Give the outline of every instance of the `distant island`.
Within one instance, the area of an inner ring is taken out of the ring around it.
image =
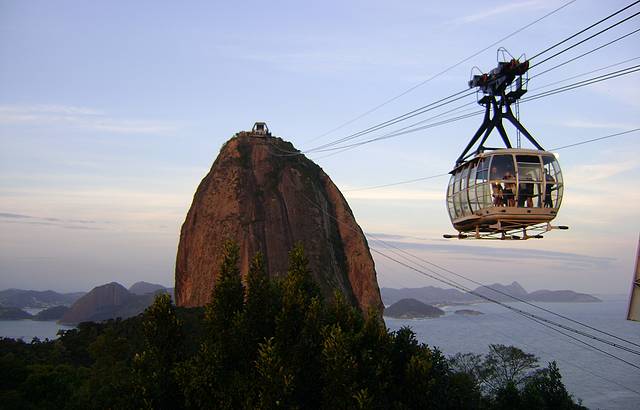
[[[466,316],[476,316],[483,315],[484,313],[479,311],[468,309],[462,309],[454,311],[454,314]]]
[[[39,291],[15,289],[0,290],[0,320],[21,320],[30,319],[40,321],[58,321],[64,324],[75,324],[87,321],[93,321],[97,322],[115,318],[127,318],[140,314],[151,304],[158,293],[168,293],[173,297],[173,289],[157,284],[145,282],[137,282],[128,289],[117,283],[113,282],[105,285],[98,286],[88,292],[62,293],[51,291]],[[33,308],[44,309],[33,316],[22,309]]]
[[[8,289],[0,291],[0,306],[5,307],[13,307],[22,309],[27,308],[47,308],[57,306],[69,306],[86,293],[85,292],[63,293],[59,293],[51,290],[43,291],[16,289]]]
[[[509,285],[495,284],[479,287],[472,291],[476,294],[467,293],[454,289],[447,289],[431,286],[416,288],[404,288],[400,289],[386,288],[381,288],[381,295],[385,305],[391,305],[403,299],[411,298],[433,306],[454,305],[463,305],[486,302],[481,296],[486,296],[501,302],[514,302],[510,295],[529,302],[558,302],[581,303],[601,302],[601,300],[594,296],[569,290],[539,290],[528,293],[519,283],[514,281]]]
[[[408,319],[425,318],[434,318],[439,317],[445,314],[445,312],[438,308],[421,302],[415,299],[408,298],[410,299],[403,299],[384,309],[384,316],[392,318]]]
[[[34,317],[27,312],[26,312],[19,308],[13,307],[0,307],[0,320],[18,320],[31,319]]]

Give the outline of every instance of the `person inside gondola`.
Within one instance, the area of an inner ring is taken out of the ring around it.
[[[534,188],[533,181],[530,175],[527,174],[521,178],[521,180],[518,192],[518,207],[524,207],[526,202],[526,206],[530,208],[533,207],[533,200]]]
[[[549,170],[545,168],[545,190],[544,207],[553,208],[552,194],[553,188],[556,182],[554,177],[553,176],[549,174]]]
[[[491,181],[491,185],[493,201],[493,206],[503,206],[503,191],[502,184],[497,180]],[[492,167],[491,175],[497,175],[497,167]]]
[[[512,207],[515,206],[514,190],[516,185],[515,182],[515,178],[510,171],[507,171],[504,176],[505,183],[505,187],[503,191],[503,204],[508,207]]]

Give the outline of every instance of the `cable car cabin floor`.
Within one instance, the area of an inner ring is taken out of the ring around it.
[[[539,208],[533,207],[529,208],[515,207],[492,207],[477,211],[473,214],[455,219],[452,221],[455,229],[462,232],[475,231],[476,227],[480,227],[480,231],[495,231],[500,223],[500,229],[510,229],[515,226],[521,227],[531,225],[549,222],[555,218],[557,214],[557,209],[553,208]]]

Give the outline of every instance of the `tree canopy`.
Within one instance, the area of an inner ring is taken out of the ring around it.
[[[439,350],[420,343],[409,327],[390,333],[375,312],[364,315],[339,293],[324,301],[314,282],[302,247],[298,245],[290,252],[288,272],[282,278],[271,279],[266,275],[262,254],[255,255],[246,278],[240,275],[238,246],[229,241],[225,248],[211,302],[203,308],[176,308],[168,295],[160,295],[142,315],[131,319],[81,324],[75,329],[65,331],[54,341],[34,341],[30,343],[0,338],[0,402],[4,408],[27,409],[125,408],[189,409],[212,408],[307,409],[490,409],[494,408],[581,409],[566,390],[555,362],[540,370],[537,358],[513,346],[491,345],[486,355],[460,354],[448,360]]]

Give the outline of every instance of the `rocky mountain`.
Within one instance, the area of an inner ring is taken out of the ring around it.
[[[532,302],[600,302],[601,300],[593,296],[568,290],[560,290],[556,291],[546,290],[540,290],[529,293],[517,282],[513,281],[510,285],[494,284],[487,286],[504,293],[498,293],[484,287],[479,287],[473,290],[474,293],[490,297],[492,299],[504,302],[510,302],[515,300],[506,295],[512,295],[524,300]],[[404,288],[400,289],[386,288],[381,289],[382,297],[385,305],[390,305],[404,298],[413,298],[428,304],[440,305],[465,304],[485,302],[486,300],[473,294],[462,292],[456,289],[445,289],[431,286],[419,288]]]
[[[6,307],[29,308],[43,308],[61,305],[69,306],[82,296],[84,295],[84,292],[67,293],[58,293],[50,290],[44,291],[40,291],[16,289],[8,289],[0,291],[0,305]]]
[[[61,319],[64,315],[70,308],[66,306],[56,306],[44,310],[39,312],[35,315],[33,317],[34,320],[43,321],[56,321]]]
[[[67,312],[66,311],[60,320],[61,323],[74,324],[86,321],[101,321],[114,318],[128,318],[142,313],[153,301],[155,297],[154,293],[142,295],[136,295],[130,292],[125,287],[115,282],[96,287],[75,302]]]
[[[445,314],[445,312],[438,308],[421,302],[415,299],[408,298],[410,299],[403,299],[384,309],[384,316],[394,318],[408,319],[419,318],[433,318],[441,316]]]
[[[555,302],[559,301],[566,302],[601,302],[600,298],[587,294],[574,292],[569,290],[560,290],[556,291],[548,290],[540,290],[529,293],[530,300],[542,302]]]
[[[16,320],[31,319],[32,315],[16,307],[0,307],[0,320]]]
[[[411,298],[430,304],[438,305],[439,304],[461,304],[472,303],[478,299],[477,297],[454,289],[447,289],[431,286],[416,288],[403,288],[399,289],[389,288],[382,288],[381,291],[382,298],[385,305],[390,305],[402,299]]]
[[[529,295],[527,292],[518,282],[514,281],[509,285],[504,285],[497,283],[491,284],[486,287],[479,287],[474,290],[475,293],[483,295],[491,298],[495,300],[504,301],[512,301],[514,300],[505,294],[514,296],[525,300],[529,299]]]
[[[177,306],[202,306],[210,300],[220,262],[222,245],[227,240],[236,241],[240,248],[241,275],[246,275],[251,258],[259,251],[264,255],[266,269],[271,278],[286,274],[288,253],[297,241],[302,243],[315,281],[325,296],[331,298],[336,289],[340,290],[351,304],[365,311],[372,307],[381,310],[382,306],[375,268],[366,239],[344,197],[322,169],[297,151],[292,144],[278,138],[241,132],[224,144],[210,171],[204,178],[197,189],[182,229],[177,255],[175,279],[175,295]]]
[[[164,286],[143,281],[140,281],[135,283],[129,288],[129,292],[138,295],[142,295],[150,293],[154,293],[163,290],[167,290]]]

